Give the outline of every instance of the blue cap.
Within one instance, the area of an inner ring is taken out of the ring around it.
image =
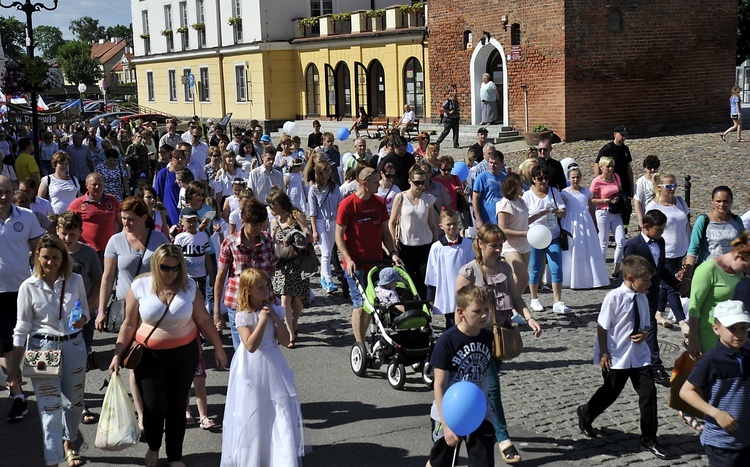
[[[399,273],[395,268],[391,267],[387,267],[382,269],[379,273],[379,278],[378,285],[382,286],[383,285],[390,284],[398,281],[402,279]]]
[[[269,135],[265,134],[260,138],[260,141],[264,142],[271,143],[271,139]]]
[[[148,178],[147,174],[145,173],[140,173],[139,178]]]

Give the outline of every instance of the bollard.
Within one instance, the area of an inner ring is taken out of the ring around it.
[[[685,183],[685,200],[688,207],[692,206],[691,205],[691,200],[690,202],[691,194],[691,177],[690,175],[686,175],[685,177],[684,175]]]

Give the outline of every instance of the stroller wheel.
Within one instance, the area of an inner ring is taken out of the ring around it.
[[[405,369],[403,364],[397,364],[392,362],[388,365],[387,370],[387,378],[389,383],[394,389],[398,390],[402,389],[405,383],[406,375]]]
[[[429,362],[430,361],[425,361],[422,370],[422,380],[428,387],[432,388],[434,383],[434,372],[433,368]]]
[[[368,364],[368,358],[367,351],[364,344],[359,341],[352,346],[350,354],[350,361],[351,367],[355,375],[360,376],[364,376],[366,372]]]

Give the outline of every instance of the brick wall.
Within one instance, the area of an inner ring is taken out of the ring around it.
[[[509,116],[511,126],[522,129],[525,123],[523,85],[528,87],[529,125],[545,124],[565,141],[607,135],[615,125],[622,123],[637,130],[690,123],[726,120],[729,90],[733,84],[736,38],[737,2],[713,0],[613,0],[607,3],[596,0],[553,0],[533,2],[510,1],[498,2],[431,0],[428,13],[431,105],[435,110],[446,96],[451,84],[456,84],[464,118],[468,121],[470,114],[470,62],[473,49],[463,48],[463,32],[469,29],[476,44],[486,30],[503,45],[506,54],[510,53],[510,28],[503,32],[500,21],[501,15],[507,15],[510,23],[519,23],[521,31],[522,61],[508,62]],[[608,32],[609,9],[617,10],[623,19],[621,32]]]

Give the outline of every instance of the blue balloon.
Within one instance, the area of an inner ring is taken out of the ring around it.
[[[485,396],[481,389],[476,384],[466,381],[461,381],[450,386],[444,395],[442,403],[442,413],[446,424],[457,436],[465,436],[475,431],[480,425],[485,417],[486,409],[486,401]]]
[[[406,149],[408,153],[413,153],[414,150],[412,145],[411,143],[407,143]]]
[[[468,178],[469,172],[469,168],[467,164],[462,161],[459,161],[455,163],[451,173],[458,176],[461,182],[463,182]]]
[[[340,141],[344,141],[348,139],[350,135],[350,130],[346,127],[342,127],[337,131],[337,136]]]

